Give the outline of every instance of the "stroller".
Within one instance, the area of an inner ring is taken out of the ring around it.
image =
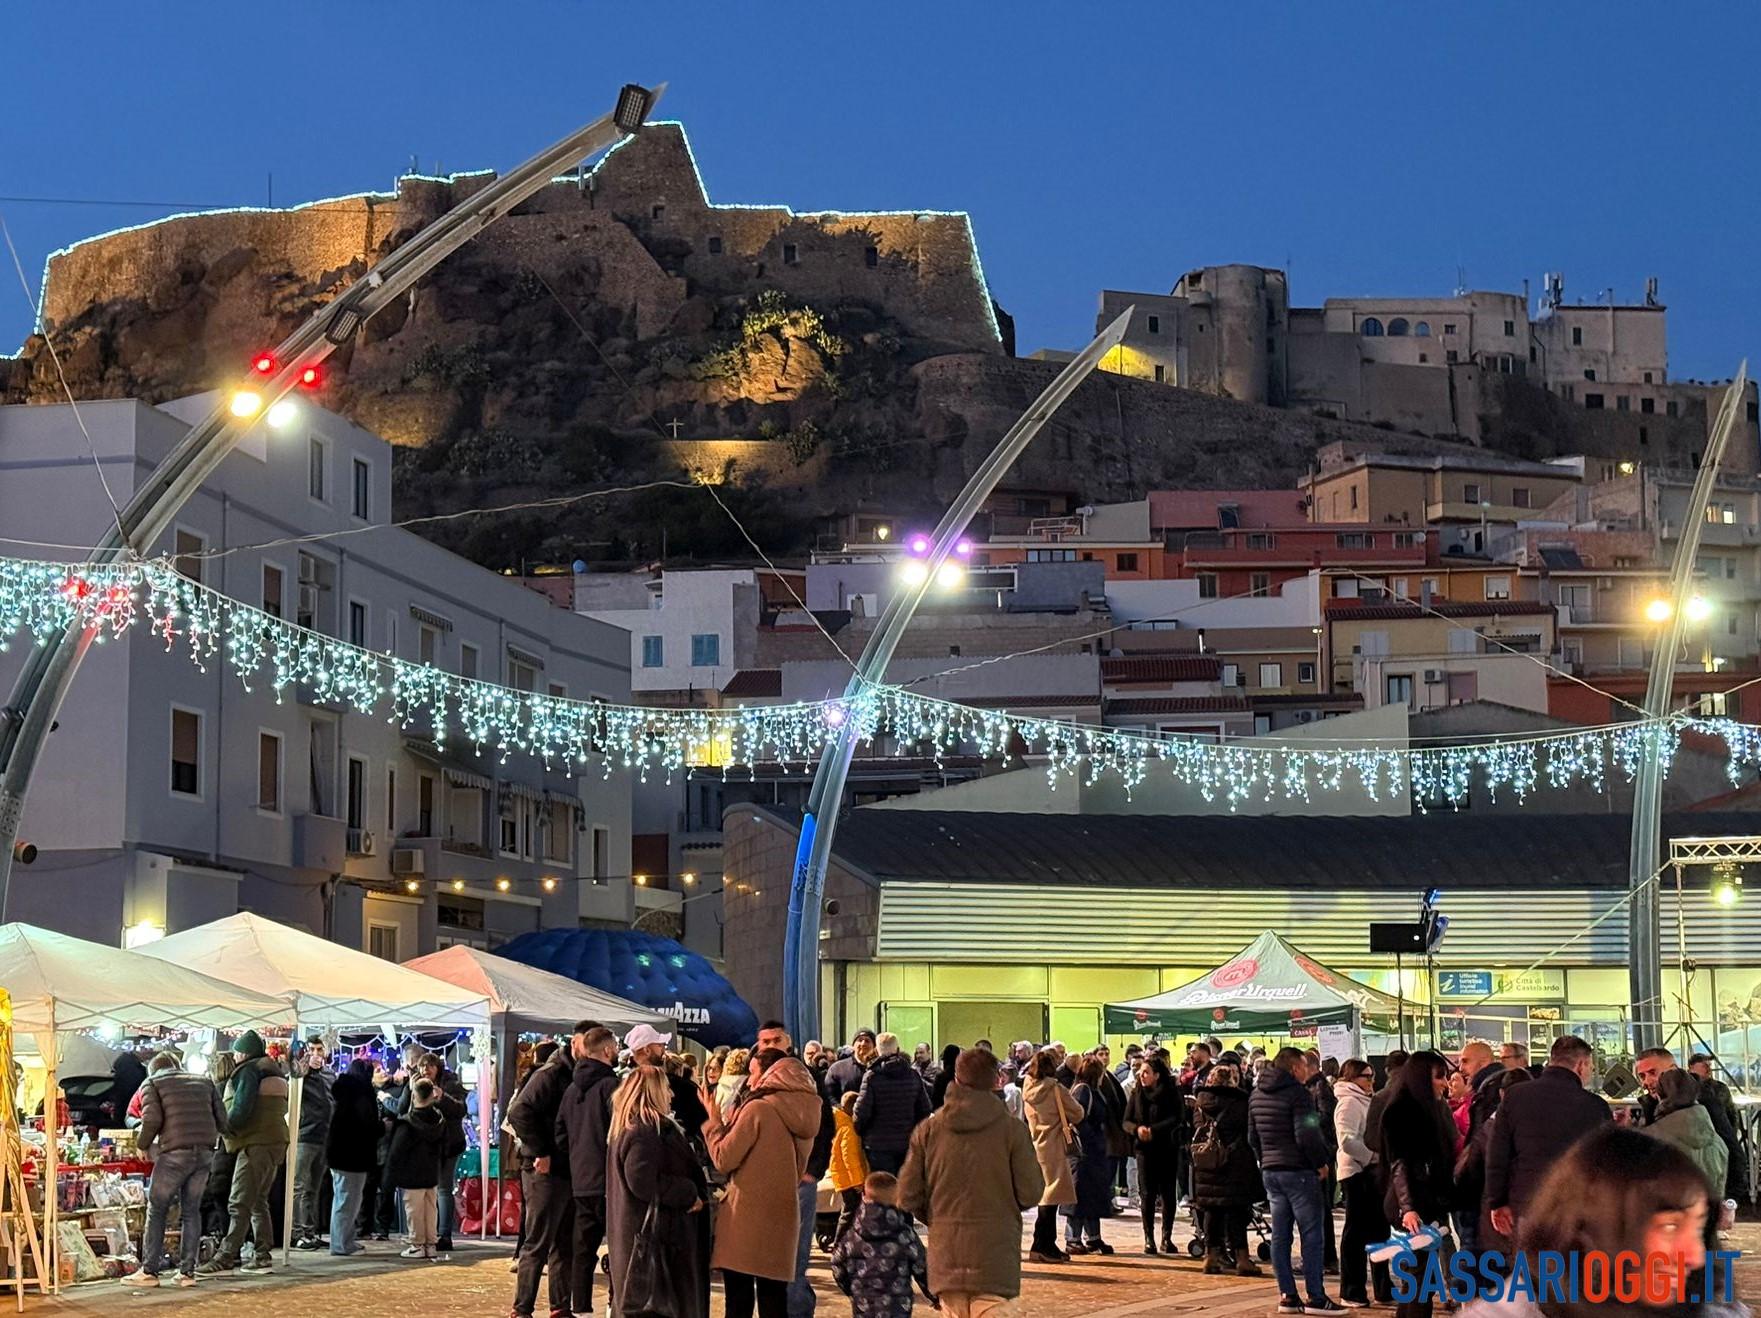
[[[1250,1207],[1248,1229],[1257,1239],[1255,1253],[1259,1262],[1268,1262],[1271,1258],[1269,1204],[1257,1201]],[[1195,1259],[1203,1258],[1208,1248],[1207,1240],[1199,1226],[1199,1210],[1191,1210],[1194,1216],[1195,1232],[1187,1247],[1188,1254]],[[1226,1264],[1232,1267],[1236,1261],[1226,1244],[1222,1248]]]

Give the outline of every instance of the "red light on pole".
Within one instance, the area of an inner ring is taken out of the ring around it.
[[[305,367],[300,373],[299,382],[301,386],[310,389],[315,389],[321,386],[323,381],[323,371],[316,363]]]
[[[252,362],[252,369],[258,374],[267,376],[275,372],[277,363],[275,358],[272,354],[265,352],[257,355]]]

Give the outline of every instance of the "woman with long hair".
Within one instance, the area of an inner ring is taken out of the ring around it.
[[[1580,1275],[1576,1304],[1548,1296],[1476,1301],[1462,1309],[1463,1318],[1615,1318],[1644,1316],[1690,1318],[1748,1314],[1746,1305],[1701,1301],[1707,1289],[1697,1276],[1707,1263],[1706,1239],[1713,1195],[1702,1172],[1680,1148],[1634,1129],[1608,1124],[1577,1141],[1550,1168],[1517,1225],[1518,1248],[1533,1261],[1544,1253],[1582,1260],[1595,1253],[1608,1262],[1626,1252],[1638,1255],[1649,1283],[1654,1255],[1668,1260],[1657,1279],[1671,1293],[1690,1297],[1662,1308],[1616,1301],[1610,1293],[1596,1303],[1585,1297],[1583,1283],[1601,1274],[1613,1280],[1605,1262]]]
[[[1192,1166],[1192,1203],[1200,1217],[1206,1249],[1204,1270],[1208,1275],[1225,1272],[1225,1251],[1232,1255],[1236,1275],[1257,1276],[1261,1273],[1248,1248],[1247,1231],[1252,1205],[1264,1195],[1264,1186],[1248,1135],[1250,1101],[1236,1066],[1221,1064],[1213,1066],[1193,1096],[1194,1128],[1190,1151]]]
[[[1056,1079],[1060,1061],[1050,1048],[1036,1053],[1029,1063],[1027,1083],[1023,1091],[1023,1106],[1045,1187],[1040,1201],[1029,1256],[1034,1261],[1049,1263],[1065,1262],[1069,1258],[1057,1245],[1057,1218],[1059,1206],[1076,1204],[1077,1192],[1069,1155],[1074,1133],[1074,1123],[1082,1120],[1083,1110]]]
[[[1413,1052],[1401,1072],[1398,1088],[1383,1117],[1380,1152],[1385,1169],[1384,1209],[1388,1219],[1410,1233],[1427,1224],[1447,1224],[1453,1193],[1455,1125],[1446,1103],[1448,1064],[1440,1054],[1430,1051]],[[1415,1298],[1398,1305],[1398,1318],[1431,1318],[1431,1300]],[[1422,1277],[1429,1250],[1420,1252],[1412,1268]]]
[[[1109,1213],[1112,1203],[1112,1161],[1107,1148],[1108,1109],[1099,1087],[1104,1064],[1092,1052],[1075,1060],[1076,1082],[1069,1091],[1083,1115],[1074,1123],[1081,1149],[1072,1156],[1076,1195],[1066,1223],[1066,1251],[1070,1254],[1112,1254],[1115,1250],[1101,1238],[1100,1219]]]
[[[1153,1054],[1146,1056],[1138,1069],[1137,1081],[1128,1098],[1125,1119],[1126,1128],[1135,1145],[1145,1254],[1157,1254],[1156,1225],[1158,1206],[1162,1213],[1162,1243],[1168,1253],[1174,1250],[1173,1231],[1179,1196],[1179,1163],[1178,1134],[1184,1122],[1184,1098],[1166,1062]]]
[[[671,1090],[662,1068],[640,1065],[625,1078],[613,1096],[606,1171],[606,1239],[611,1289],[625,1318],[708,1318],[710,1218],[707,1208],[708,1192],[701,1166],[683,1129],[672,1116]]]

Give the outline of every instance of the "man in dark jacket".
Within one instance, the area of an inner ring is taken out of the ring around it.
[[[361,1250],[357,1237],[368,1178],[378,1169],[378,1148],[383,1132],[377,1095],[372,1083],[373,1064],[365,1058],[355,1058],[331,1086],[332,1111],[325,1142],[325,1157],[331,1173],[333,1193],[329,1253],[345,1257]]]
[[[837,1107],[844,1093],[859,1091],[864,1075],[877,1056],[876,1035],[873,1030],[864,1028],[856,1031],[852,1038],[850,1055],[840,1058],[832,1064],[825,1076],[823,1087],[832,1104]]]
[[[919,1073],[902,1053],[897,1035],[882,1033],[877,1040],[878,1059],[869,1067],[860,1084],[854,1118],[871,1170],[897,1174],[902,1168],[914,1128],[931,1114],[929,1098]]]
[[[226,1130],[226,1120],[217,1089],[208,1078],[182,1072],[174,1054],[163,1053],[154,1058],[149,1076],[142,1089],[142,1116],[138,1134],[139,1148],[146,1150],[156,1145],[153,1170],[148,1189],[148,1212],[144,1231],[141,1267],[124,1281],[137,1286],[157,1286],[162,1258],[165,1225],[171,1202],[180,1201],[186,1227],[181,1233],[180,1276],[194,1279],[201,1235],[194,1225],[200,1221],[200,1201],[207,1182],[212,1152],[221,1133]]]
[[[1457,1060],[1460,1070],[1470,1087],[1469,1120],[1466,1143],[1471,1145],[1480,1130],[1497,1109],[1499,1094],[1498,1078],[1504,1071],[1503,1065],[1494,1059],[1490,1044],[1473,1039],[1461,1048]],[[1478,1230],[1484,1185],[1483,1173],[1470,1161],[1455,1182],[1455,1204],[1452,1214],[1459,1248],[1471,1251],[1478,1249]]]
[[[567,1049],[559,1048],[548,1062],[533,1072],[510,1105],[507,1118],[518,1143],[526,1224],[517,1264],[517,1278],[513,1314],[523,1318],[533,1315],[540,1275],[548,1271],[548,1296],[551,1313],[571,1313],[573,1200],[568,1159],[557,1151],[557,1119],[563,1098],[573,1079],[574,1065],[585,1057],[585,1036],[600,1025],[585,1020],[577,1025]]]
[[[322,1186],[327,1177],[325,1143],[332,1112],[332,1087],[335,1077],[328,1065],[328,1053],[321,1039],[309,1040],[303,1058],[294,1063],[294,1075],[300,1079],[300,1118],[295,1160],[294,1220],[287,1232],[295,1249],[316,1250],[323,1247],[323,1224],[320,1219]]]
[[[1370,1150],[1379,1150],[1381,1146],[1381,1126],[1387,1107],[1400,1088],[1400,1077],[1409,1055],[1404,1049],[1394,1049],[1387,1054],[1384,1061],[1384,1079],[1381,1087],[1371,1098],[1366,1114],[1362,1140]]]
[[[1260,1166],[1272,1210],[1272,1259],[1279,1289],[1281,1313],[1334,1312],[1342,1307],[1325,1295],[1322,1180],[1332,1159],[1332,1148],[1305,1084],[1306,1062],[1302,1051],[1288,1046],[1280,1050],[1260,1076],[1249,1101],[1249,1141]],[[1306,1295],[1298,1296],[1291,1259],[1293,1226],[1300,1235]]]
[[[1548,1169],[1577,1140],[1613,1118],[1606,1102],[1584,1087],[1592,1074],[1593,1052],[1589,1044],[1574,1035],[1559,1036],[1552,1044],[1549,1062],[1538,1079],[1505,1092],[1497,1120],[1493,1122],[1487,1151],[1484,1199],[1494,1228],[1508,1238],[1514,1235],[1515,1225]]]
[[[583,1035],[582,1057],[575,1065],[571,1081],[560,1102],[557,1125],[558,1155],[567,1159],[573,1203],[572,1270],[571,1288],[577,1312],[591,1312],[592,1280],[600,1248],[606,1237],[606,1170],[612,1097],[620,1080],[613,1068],[618,1050],[618,1038],[609,1028],[597,1027]]]
[[[1718,1059],[1707,1053],[1696,1053],[1690,1056],[1687,1069],[1701,1081],[1701,1101],[1714,1116],[1714,1128],[1720,1129],[1717,1118],[1721,1116],[1732,1134],[1725,1142],[1729,1151],[1726,1196],[1734,1199],[1745,1193],[1747,1157],[1736,1134],[1739,1124],[1736,1106],[1728,1085],[1712,1073]]]

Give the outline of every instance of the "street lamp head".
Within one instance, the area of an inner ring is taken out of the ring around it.
[[[959,563],[951,559],[942,563],[935,574],[938,587],[944,590],[953,590],[960,587],[965,577],[965,568]]]
[[[229,405],[229,410],[233,416],[241,419],[253,417],[262,409],[263,403],[261,395],[252,390],[239,390],[232,395]]]
[[[646,88],[636,84],[627,84],[620,91],[613,115],[614,122],[619,129],[628,134],[634,134],[643,126],[654,101],[654,94]]]
[[[285,429],[293,423],[298,415],[298,406],[290,400],[282,398],[269,407],[265,420],[272,429],[280,430]]]
[[[908,544],[909,552],[913,555],[919,557],[927,556],[932,546],[930,536],[919,533],[912,536]]]
[[[968,539],[962,538],[955,544],[954,551],[956,555],[962,558],[967,558],[971,555],[973,548],[972,542]]]
[[[1710,617],[1712,610],[1712,605],[1704,596],[1696,595],[1688,599],[1685,609],[1685,616],[1691,622],[1698,623],[1706,621]]]
[[[1669,621],[1673,613],[1673,604],[1666,598],[1658,597],[1650,600],[1644,606],[1643,613],[1646,620],[1651,623],[1660,625]]]
[[[899,575],[905,585],[911,587],[921,586],[928,580],[929,574],[928,566],[922,559],[910,558],[903,561],[900,566]]]

